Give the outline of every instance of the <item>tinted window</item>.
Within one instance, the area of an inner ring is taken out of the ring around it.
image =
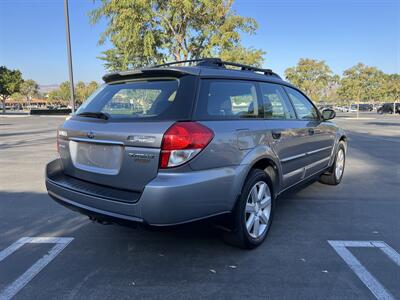
[[[256,85],[252,82],[225,80],[202,80],[201,89],[197,110],[198,117],[203,118],[210,118],[214,119],[225,118],[254,118],[259,116],[259,109],[257,99]]]
[[[280,86],[275,84],[265,83],[260,83],[262,97],[263,101],[264,109],[264,118],[269,119],[294,119],[295,115],[290,103],[287,102],[284,92]]]
[[[144,79],[139,81],[135,81],[116,84],[109,84],[105,85],[86,100],[76,112],[78,114],[85,112],[101,112],[109,114],[111,120],[120,119],[138,120],[151,119],[187,119],[190,113],[192,103],[193,95],[194,80],[190,78],[183,78],[179,79]]]
[[[291,88],[285,87],[290,99],[292,102],[298,117],[300,119],[308,120],[319,119],[319,117],[316,109],[308,99],[302,94],[296,90]]]

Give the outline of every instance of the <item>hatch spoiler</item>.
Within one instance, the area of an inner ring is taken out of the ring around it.
[[[123,71],[111,73],[104,75],[103,78],[104,82],[107,83],[124,80],[147,77],[164,76],[169,76],[167,75],[176,76],[181,76],[186,74],[191,75],[200,75],[200,70],[193,68],[165,68],[161,67],[159,68],[149,68],[133,70]]]

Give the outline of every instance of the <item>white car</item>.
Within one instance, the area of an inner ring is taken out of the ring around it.
[[[348,111],[352,113],[353,112],[357,112],[358,111],[357,107],[358,109],[357,105],[353,104],[352,104],[349,109]]]

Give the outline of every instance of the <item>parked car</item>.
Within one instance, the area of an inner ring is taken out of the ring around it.
[[[371,104],[362,103],[358,104],[351,104],[350,109],[349,107],[349,112],[357,112],[357,110],[360,111],[372,111],[373,109],[373,105]]]
[[[359,106],[359,111],[372,111],[373,109],[373,105],[371,104],[360,103]]]
[[[343,112],[349,112],[350,111],[350,107],[348,106],[343,106],[342,109]]]
[[[173,63],[137,70],[112,73],[103,77],[105,82],[58,130],[57,146],[60,157],[48,164],[46,170],[46,186],[50,196],[63,205],[87,215],[93,220],[117,222],[138,222],[154,226],[176,225],[224,214],[228,220],[230,231],[227,235],[229,240],[244,248],[254,248],[263,242],[271,226],[277,199],[283,192],[305,181],[316,180],[332,185],[340,184],[344,172],[347,143],[346,133],[329,120],[335,117],[335,111],[328,109],[320,112],[304,93],[269,70],[212,59],[192,60],[197,64],[189,67],[178,67]],[[132,105],[121,110],[114,110],[114,102],[124,100]],[[243,70],[227,69],[231,66],[239,67]]]
[[[349,112],[349,107],[347,106],[339,106],[335,107],[336,112],[337,111],[344,112]]]
[[[395,103],[384,103],[383,105],[377,108],[377,113],[379,114],[388,113],[393,114],[394,104]],[[395,106],[396,113],[399,113],[400,115],[400,103],[396,103]]]
[[[23,110],[23,108],[22,104],[18,103],[19,104],[15,104],[10,108],[13,110]]]
[[[349,112],[353,113],[351,112],[357,112],[358,111],[358,107],[357,104],[351,104],[349,108]]]

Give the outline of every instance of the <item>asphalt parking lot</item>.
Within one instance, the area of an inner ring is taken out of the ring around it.
[[[400,299],[400,226],[400,116],[370,114],[361,114],[361,120],[349,119],[350,114],[338,116],[334,121],[344,127],[350,136],[346,169],[342,184],[337,187],[314,183],[287,193],[279,200],[273,225],[265,244],[251,251],[237,249],[224,243],[214,227],[207,223],[198,223],[160,231],[150,231],[113,225],[100,225],[53,202],[47,195],[44,184],[44,165],[56,156],[55,129],[64,119],[57,117],[0,116],[0,300],[16,294],[14,299],[105,299],[109,298],[188,299],[208,298],[219,299],[372,299],[387,296]],[[345,261],[343,247],[336,251],[328,241],[346,241],[352,261]],[[25,240],[18,240],[24,237],[61,237],[69,239]],[[367,286],[360,278],[367,275]],[[362,243],[369,241],[381,241],[385,243]],[[384,252],[392,249],[391,256]]]

